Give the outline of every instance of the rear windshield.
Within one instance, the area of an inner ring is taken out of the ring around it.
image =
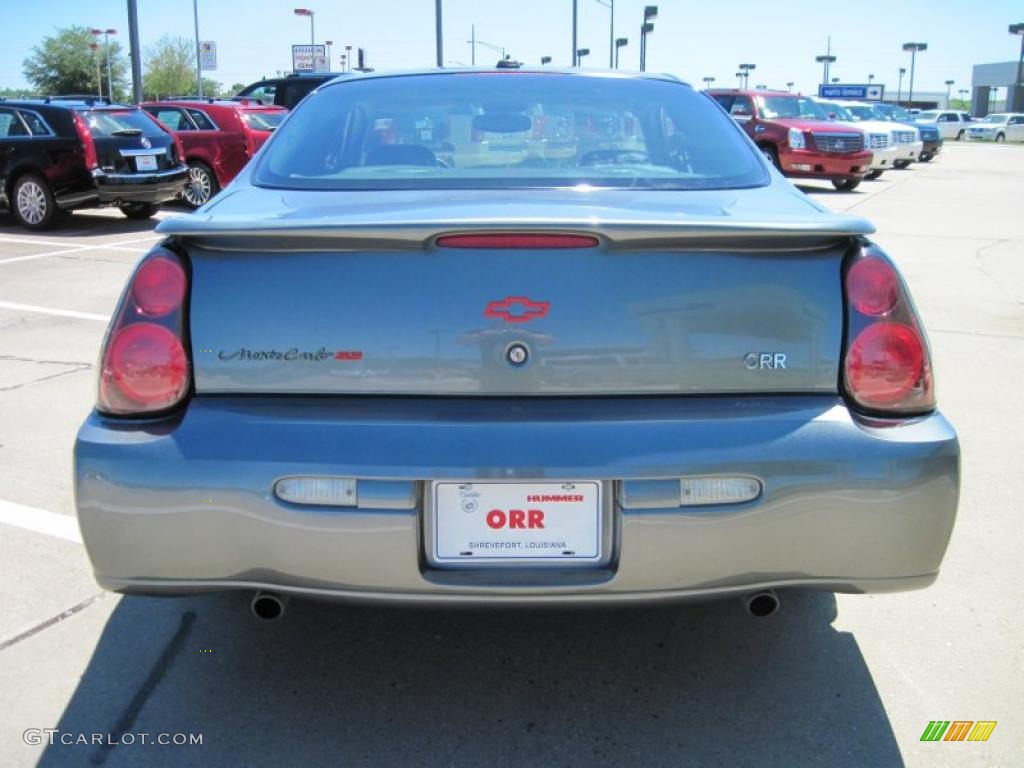
[[[162,137],[168,134],[147,114],[140,110],[90,110],[82,113],[91,134],[96,138],[136,136]]]
[[[266,131],[274,131],[280,124],[287,113],[283,111],[243,111],[242,116],[248,127],[253,130]]]
[[[304,102],[272,139],[254,174],[256,185],[304,189],[554,188],[580,186],[685,189],[754,186],[768,183],[765,168],[738,128],[708,99],[682,84],[656,80],[513,72],[488,74],[439,74],[377,78],[325,86]]]

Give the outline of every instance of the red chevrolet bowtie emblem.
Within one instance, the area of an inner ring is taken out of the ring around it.
[[[520,323],[527,322],[533,319],[547,316],[550,302],[542,301],[533,301],[525,297],[506,297],[504,300],[490,302],[486,307],[484,313],[487,318],[500,318],[512,323]]]

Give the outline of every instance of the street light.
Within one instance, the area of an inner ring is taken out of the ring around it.
[[[902,103],[902,81],[906,71],[906,67],[900,67],[898,71],[899,77],[898,92],[897,103]]]
[[[99,47],[98,43],[94,42],[89,44],[89,48],[93,51],[96,65],[97,85],[97,92],[98,98],[102,100],[102,85],[100,64],[100,60],[98,52]],[[97,29],[94,34],[99,31]]]
[[[751,63],[738,64],[738,68],[744,73],[743,80],[743,87],[747,89],[749,82],[749,75],[752,70],[756,69],[756,65]]]
[[[950,109],[950,99],[951,87],[955,81],[953,80],[947,80],[943,82],[947,86],[946,105],[946,109]]]
[[[840,78],[838,77],[832,77],[831,79],[831,83],[834,84],[836,84],[840,82]]]
[[[712,83],[717,79],[712,76],[706,76],[702,78],[705,85],[705,90],[709,90]]]
[[[311,45],[315,45],[314,24],[314,11],[306,8],[295,8],[293,11],[295,15],[308,17],[310,21]]]
[[[108,98],[113,101],[112,81],[110,55],[109,42],[109,35],[117,35],[117,29],[108,29],[102,30],[94,28],[90,30],[93,35],[97,37],[102,33],[104,37],[104,50],[106,58],[106,66],[108,82]],[[99,91],[100,98],[102,98],[102,91]],[[99,63],[97,59],[97,67]]]
[[[791,92],[793,87],[795,83],[792,81],[790,81],[786,83],[787,87],[787,90]]]
[[[910,73],[910,77],[908,98],[908,102],[912,105],[913,99],[913,90],[915,70],[916,52],[927,50],[927,44],[918,42],[909,42],[902,45],[903,50],[911,52],[912,56]]]
[[[961,107],[963,106],[963,103],[967,102],[967,96],[970,92],[969,89],[962,88],[957,91],[960,96],[960,101],[962,102]]]
[[[609,48],[609,68],[613,68],[613,63],[615,55],[618,51],[615,47],[614,28],[615,9],[614,4],[615,0],[596,0],[599,4],[609,8],[610,12]]]
[[[874,74],[869,74],[868,77],[868,85],[872,84],[875,76]]]
[[[823,64],[823,70],[822,83],[827,84],[829,80],[829,70],[830,64],[834,63],[837,59],[836,55],[826,54],[824,55],[819,55],[815,57],[816,62]]]
[[[654,28],[653,20],[657,18],[658,12],[658,7],[653,5],[644,6],[643,17],[643,22],[641,28],[640,59],[640,71],[646,71],[647,35],[653,32]]]
[[[552,56],[542,56],[540,60],[541,66],[549,64],[552,60]]]
[[[1024,23],[1009,24],[1008,31],[1011,34],[1021,36],[1021,46],[1018,64],[1016,80],[1014,90],[1013,111],[1021,111],[1024,106],[1021,101],[1023,95],[1022,90],[1024,87]]]
[[[326,51],[326,55],[328,66],[328,72],[331,68],[331,47],[333,44],[333,40],[325,40]]]
[[[620,37],[615,40],[615,45],[614,68],[617,69],[619,68],[619,55],[620,49],[628,44],[628,38],[624,37]]]
[[[504,47],[488,43],[480,40],[474,37],[474,39],[466,42],[472,43],[471,65],[476,66],[475,57],[475,46],[480,45],[499,53],[503,61],[506,57],[506,51]]]
[[[582,66],[582,59],[590,54],[590,48],[580,48],[576,50],[576,66]]]
[[[743,82],[746,72],[738,72],[734,75],[738,78],[738,87],[741,88],[743,87]]]
[[[351,45],[346,45],[345,48],[346,53],[343,58],[346,63],[348,69],[343,71],[351,71],[352,54],[351,53],[353,46]]]

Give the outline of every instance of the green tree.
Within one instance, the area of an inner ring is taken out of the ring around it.
[[[230,95],[234,95],[238,93],[244,89],[248,85],[243,83],[233,83],[230,88]]]
[[[196,95],[197,91],[195,71],[196,54],[194,42],[189,38],[168,35],[164,35],[147,52],[145,72],[143,79],[143,88],[145,99],[156,99],[169,96],[187,96]],[[203,77],[203,96],[219,96],[220,84],[216,81]]]
[[[89,94],[97,92],[100,78],[103,95],[107,94],[106,56],[108,52],[102,41],[102,37],[94,37],[87,27],[71,26],[58,29],[54,35],[44,38],[23,62],[23,74],[38,93],[50,95],[67,94]],[[123,98],[126,90],[127,63],[117,40],[110,40],[109,51],[115,99]],[[98,48],[94,52],[89,46],[98,42]],[[97,61],[101,65],[97,74]]]

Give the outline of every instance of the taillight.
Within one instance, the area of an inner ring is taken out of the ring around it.
[[[94,140],[84,119],[78,112],[71,111],[76,132],[82,145],[85,165],[88,170],[93,170],[98,168],[98,159]]]
[[[852,404],[866,411],[891,415],[906,415],[930,411],[936,406],[928,345],[908,292],[894,266],[880,250],[870,245],[850,258],[845,271],[845,294],[847,302],[847,336],[843,378],[846,393]]]
[[[437,238],[436,243],[439,247],[487,249],[544,249],[585,248],[595,247],[600,243],[596,237],[588,235],[536,233],[483,233],[479,234],[468,234],[446,235]]]
[[[150,415],[168,410],[180,404],[188,395],[191,384],[191,370],[184,330],[188,289],[188,276],[182,260],[169,249],[158,247],[144,257],[128,284],[105,341],[101,356],[101,366],[97,409],[109,415]]]

